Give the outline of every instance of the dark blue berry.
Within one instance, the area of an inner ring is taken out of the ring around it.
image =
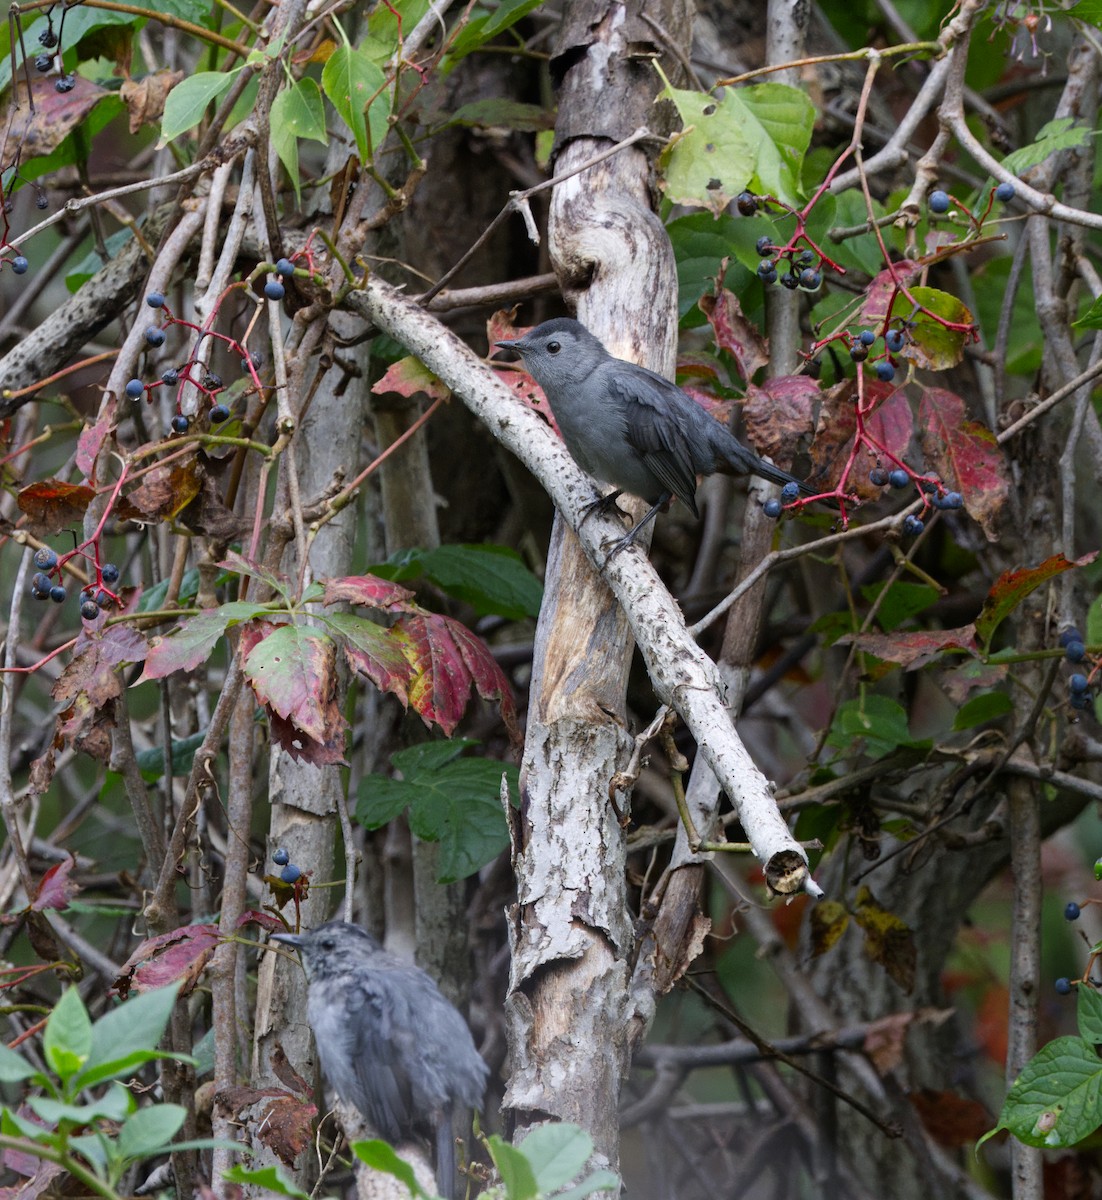
[[[55,81],[55,90],[59,93],[67,93],[73,90],[76,85],[75,74],[68,74],[62,76]]]
[[[860,342],[867,347],[873,345],[876,339],[876,334],[871,330],[867,330],[860,331],[859,338]]]
[[[800,278],[800,286],[806,290],[811,291],[817,290],[821,286],[822,278],[821,273],[813,268],[808,267],[801,271]]]
[[[889,361],[882,360],[876,363],[875,371],[879,380],[883,382],[889,382],[895,378],[895,368]]]
[[[905,470],[898,468],[891,471],[889,478],[889,483],[893,488],[900,489],[907,487],[910,482],[910,476]]]
[[[1069,701],[1072,708],[1078,710],[1087,710],[1091,708],[1092,704],[1092,698],[1089,692],[1087,693],[1075,693],[1070,696]]]
[[[948,194],[942,190],[938,189],[930,193],[928,200],[928,206],[930,211],[936,214],[942,214],[948,211],[951,202]]]
[[[798,498],[800,489],[796,482],[791,481],[783,485],[780,496],[783,503],[790,503]]]
[[[775,267],[765,271],[759,269],[758,273],[760,278],[764,284],[771,285],[777,282],[778,278],[778,273]]]
[[[812,251],[805,249],[799,253],[796,259],[796,263],[801,267],[811,266],[815,261],[815,256]]]
[[[796,290],[800,285],[800,278],[795,271],[790,269],[789,271],[780,277],[781,285],[790,290]]]
[[[1060,977],[1055,982],[1054,987],[1058,994],[1063,995],[1067,995],[1071,993],[1072,987],[1070,980],[1066,977]]]
[[[1067,660],[1073,663],[1080,663],[1086,658],[1086,650],[1084,644],[1078,641],[1073,641],[1068,643],[1065,649],[1065,656]]]
[[[940,505],[943,509],[952,510],[957,510],[963,508],[963,497],[959,492],[949,491],[944,494],[940,499]]]
[[[851,347],[850,352],[851,359],[855,362],[864,362],[868,357],[869,352],[868,348],[865,344],[858,342]]]
[[[282,283],[275,280],[269,280],[264,287],[264,293],[267,298],[272,301],[279,301],[283,299],[285,295],[285,289]]]
[[[43,571],[49,571],[56,567],[58,562],[58,557],[56,553],[52,548],[44,546],[37,549],[33,556],[33,561],[36,567]]]
[[[179,381],[179,372],[175,369],[171,368],[162,373],[161,382],[168,386],[175,386]]]
[[[56,603],[63,603],[67,595],[66,589],[63,585],[55,584],[50,588],[49,595],[50,599]]]
[[[1070,642],[1084,642],[1083,636],[1075,626],[1070,626],[1061,631],[1059,638],[1059,644],[1061,648],[1065,648]]]
[[[149,345],[155,348],[163,345],[166,339],[166,334],[161,328],[154,326],[150,326],[145,331],[145,339]]]
[[[995,190],[995,198],[1002,203],[1006,203],[1015,198],[1016,190],[1013,184],[1008,182],[1001,182]]]
[[[748,191],[744,191],[737,196],[736,201],[736,206],[740,214],[744,216],[754,216],[758,210],[757,198],[753,194]]]
[[[771,273],[776,275],[776,265],[775,260],[770,257],[766,257],[758,264],[757,273],[762,278]]]
[[[40,190],[36,192],[35,205],[38,210],[43,211],[49,207],[49,199],[44,191]]]
[[[84,620],[91,621],[95,620],[99,616],[100,612],[99,606],[93,600],[87,600],[82,603],[80,609],[81,616]]]
[[[33,589],[43,594],[44,597],[49,595],[50,590],[53,585],[51,578],[42,572],[38,572],[33,575],[31,583]]]
[[[275,864],[279,866],[285,866],[290,862],[288,850],[281,848],[274,850],[272,855],[272,859]]]
[[[177,414],[172,418],[171,425],[172,432],[179,434],[183,434],[187,432],[189,427],[189,418],[181,414]]]
[[[13,272],[18,275],[25,274],[29,268],[29,261],[25,256],[17,255],[11,260],[11,264]]]
[[[1083,694],[1089,690],[1089,681],[1087,676],[1081,673],[1075,673],[1070,676],[1068,680],[1069,690],[1073,693]]]
[[[120,569],[115,563],[105,563],[101,570],[101,577],[103,582],[109,586],[117,582],[120,576]]]
[[[105,590],[99,589],[95,594],[94,599],[97,605],[101,608],[109,608],[113,603],[113,599]]]
[[[39,43],[48,49],[55,47],[58,43],[58,37],[52,28],[52,25],[48,25],[46,29],[42,30],[38,36]]]
[[[772,240],[768,235],[764,235],[756,241],[756,251],[760,257],[767,257],[771,255],[774,249]],[[279,267],[277,263],[277,271]]]
[[[885,336],[885,343],[888,350],[892,353],[897,353],[902,350],[904,343],[904,337],[901,331],[897,330],[891,330]]]
[[[230,411],[227,406],[219,404],[212,407],[210,411],[210,419],[212,423],[218,424],[222,423],[228,419],[230,415]]]
[[[281,276],[289,276],[293,274],[295,269],[294,265],[292,261],[284,257],[277,261],[275,268],[276,273]]]
[[[779,518],[783,510],[783,506],[780,500],[775,498],[771,498],[763,504],[763,511],[766,516],[772,519]]]
[[[146,304],[150,307],[156,309],[164,308],[165,303],[165,298],[163,294],[159,292],[151,292],[146,297]]]
[[[34,64],[37,71],[45,73],[52,69],[54,60],[54,56],[47,54],[38,54],[34,60]]]
[[[145,392],[145,386],[139,378],[129,380],[125,387],[125,394],[130,398],[135,400],[141,398]]]
[[[208,371],[204,377],[203,386],[209,391],[216,391],[220,389],[224,386],[221,377],[213,372]]]
[[[293,864],[283,866],[280,875],[281,880],[286,884],[293,884],[301,877],[302,873],[300,868]]]
[[[904,519],[903,526],[903,533],[907,536],[915,537],[922,533],[924,529],[924,522],[918,517],[914,515],[909,515]]]
[[[1065,918],[1069,921],[1077,921],[1081,914],[1080,906],[1075,902],[1069,902],[1066,906],[1064,912]]]
[[[869,474],[869,481],[875,486],[881,487],[886,486],[889,482],[889,473],[881,467],[876,467],[871,470]]]

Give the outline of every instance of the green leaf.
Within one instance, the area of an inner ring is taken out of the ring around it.
[[[963,731],[997,718],[1011,711],[1013,706],[1009,697],[1004,691],[989,691],[976,696],[967,701],[959,710],[953,722],[953,731]]]
[[[468,21],[450,43],[441,66],[444,75],[451,71],[459,61],[488,42],[498,34],[505,31],[538,6],[541,0],[505,0],[494,9],[474,8]]]
[[[422,573],[445,592],[471,605],[479,616],[498,615],[514,620],[538,616],[543,590],[538,578],[527,568],[519,555],[508,547],[485,544],[443,545],[431,550],[402,551],[400,564],[392,557],[389,563],[370,567],[371,573],[384,573],[391,564],[400,566],[402,579],[416,578]]]
[[[480,128],[505,128],[520,132],[534,132],[554,128],[555,120],[554,112],[542,106],[504,98],[490,98],[470,102],[463,105],[447,117],[441,128],[458,126]]]
[[[250,1185],[260,1190],[260,1194],[276,1195],[289,1197],[293,1200],[311,1200],[311,1195],[286,1178],[277,1166],[269,1166],[261,1168],[247,1168],[243,1166],[236,1166],[223,1173],[222,1178],[229,1182]]]
[[[533,1129],[517,1146],[526,1157],[531,1167],[539,1189],[543,1194],[556,1191],[572,1181],[580,1174],[593,1152],[593,1141],[590,1135],[576,1125],[565,1123],[549,1123]]]
[[[1078,1037],[1065,1036],[1054,1040],[1044,1047],[1026,1065],[1010,1089],[994,1132],[1005,1128],[1026,1145],[1052,1149],[1072,1146],[1096,1130],[1102,1122],[1102,1062],[1091,1045]]]
[[[126,1120],[118,1132],[118,1151],[125,1160],[134,1161],[164,1152],[187,1118],[187,1109],[180,1105],[163,1103],[141,1109]]]
[[[324,143],[328,141],[325,126],[324,105],[320,89],[313,79],[307,77],[280,91],[272,105],[270,125],[272,142],[291,179],[297,198],[301,201],[298,149],[298,140],[303,138]]]
[[[110,235],[104,243],[107,253],[107,259],[103,258],[95,247],[89,250],[82,260],[66,274],[65,281],[68,290],[75,293],[109,261],[113,260],[127,243],[133,238],[133,231],[129,228],[123,228]]]
[[[80,1082],[85,1087],[121,1075],[133,1067],[132,1056],[136,1053],[155,1053],[170,1019],[176,1000],[178,990],[174,985],[145,991],[111,1009],[98,1019],[91,1030],[91,1047]]]
[[[71,986],[63,993],[47,1021],[43,1041],[43,1049],[46,1060],[52,1069],[63,1081],[67,1081],[79,1071],[88,1058],[92,1047],[92,1025],[86,1009],[77,989]]]
[[[180,740],[172,740],[172,769],[175,777],[187,776],[192,768],[195,752],[204,742],[206,735],[206,730]],[[154,748],[138,752],[136,760],[143,778],[147,783],[155,782],[164,775],[164,753],[161,747]]]
[[[1073,323],[1073,327],[1080,329],[1102,329],[1102,295],[1091,302],[1084,313]]]
[[[495,1134],[487,1139],[488,1149],[502,1179],[508,1200],[534,1200],[539,1191],[533,1171],[527,1157],[520,1148],[512,1146]]]
[[[426,1192],[417,1179],[412,1167],[404,1160],[400,1158],[389,1144],[382,1140],[372,1139],[352,1143],[351,1148],[354,1154],[363,1162],[375,1170],[383,1172],[399,1180],[409,1191],[413,1197],[430,1199],[431,1194]]]
[[[91,1124],[94,1120],[103,1119],[122,1122],[135,1109],[136,1103],[128,1089],[115,1083],[105,1095],[86,1104],[71,1104],[45,1097],[31,1097],[27,1102],[34,1112],[52,1126],[66,1120],[78,1125]]]
[[[412,746],[391,756],[391,762],[405,777],[402,781],[372,774],[361,781],[355,819],[367,829],[379,828],[408,808],[411,828],[420,838],[440,843],[439,867],[441,882],[450,882],[471,875],[498,855],[508,843],[508,833],[499,798],[501,776],[506,774],[511,796],[519,795],[519,773],[514,766],[493,760],[458,757],[462,750],[474,744],[464,738]]]
[[[171,580],[167,578],[143,592],[136,608],[136,612],[156,611],[163,607]],[[183,576],[177,598],[181,604],[186,604],[196,596],[199,583],[199,573],[197,568],[190,568]]]
[[[17,1052],[0,1042],[0,1084],[14,1084],[38,1075],[37,1069]]]
[[[1077,999],[1077,1022],[1080,1035],[1084,1041],[1096,1046],[1102,1044],[1102,997],[1092,988],[1088,986],[1076,987]]]
[[[673,101],[685,128],[673,135],[659,157],[660,185],[670,202],[706,208],[718,217],[737,195],[747,187],[753,176],[758,150],[750,137],[732,117],[734,111],[707,94],[667,87],[660,97]]]
[[[184,618],[172,634],[156,639],[146,659],[141,682],[167,675],[179,670],[193,670],[205,661],[223,636],[227,628],[259,616],[270,615],[264,607],[248,601],[236,601],[203,611],[192,617]]]
[[[623,1183],[619,1176],[606,1168],[592,1173],[574,1187],[556,1194],[555,1200],[581,1200],[598,1192],[618,1192],[623,1188]]]
[[[385,90],[386,78],[381,68],[363,51],[344,44],[336,48],[325,63],[322,74],[322,89],[353,134],[361,161],[366,164],[371,161],[373,153],[385,135],[389,113],[389,99]],[[366,120],[364,115],[370,101],[370,113]]]
[[[1093,133],[1089,127],[1076,124],[1073,117],[1062,117],[1049,122],[1041,128],[1034,142],[1011,153],[1002,160],[1003,167],[1019,176],[1057,152],[1080,148]]]
[[[800,89],[777,83],[765,83],[732,90],[728,102],[734,102],[736,119],[758,132],[758,156],[755,171],[756,190],[772,194],[793,204],[799,201],[802,162],[809,146],[816,115],[814,107],[809,97]]]
[[[911,618],[936,603],[939,597],[937,590],[927,585],[897,582],[888,587],[877,610],[877,619],[885,632],[892,632]],[[886,591],[884,581],[862,587],[862,594],[871,604]]]
[[[913,739],[909,731],[907,711],[894,700],[881,695],[868,695],[846,702],[839,707],[830,737],[831,744],[852,752],[852,739],[859,738],[864,740],[867,752],[871,757],[880,757],[901,746],[925,746],[930,742]]]
[[[162,118],[161,141],[168,142],[198,125],[203,118],[209,104],[216,99],[231,86],[239,68],[226,72],[200,72],[185,79],[168,93]]]

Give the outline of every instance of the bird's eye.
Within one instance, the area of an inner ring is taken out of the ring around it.
[[[554,340],[548,343],[546,348],[548,352],[553,355],[559,353],[562,344]]]

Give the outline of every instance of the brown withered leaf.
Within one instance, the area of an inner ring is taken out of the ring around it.
[[[260,1139],[284,1164],[291,1166],[301,1152],[312,1140],[313,1123],[317,1115],[316,1106],[311,1102],[276,1089],[263,1090],[241,1087],[220,1091],[214,1100],[220,1111],[230,1113],[253,1130]]]
[[[870,889],[862,887],[857,894],[854,917],[865,933],[865,950],[868,957],[882,966],[893,981],[909,994],[914,988],[917,954],[913,932],[897,915],[883,908],[876,902]]]
[[[49,155],[56,149],[70,132],[84,121],[95,106],[112,93],[78,74],[71,76],[74,82],[72,90],[60,94],[55,87],[55,78],[52,74],[48,77],[38,76],[32,79],[31,95],[34,105],[33,114],[27,104],[26,84],[21,81],[18,86],[18,103],[27,114],[25,120],[16,119],[10,136],[18,141],[22,158],[26,160]]]
[[[761,387],[749,386],[742,404],[747,438],[757,451],[770,457],[780,465],[789,465],[799,440],[810,434],[814,428],[816,411],[820,398],[819,383],[805,375],[781,376],[765,381]]]
[[[953,1092],[921,1089],[910,1094],[909,1098],[926,1129],[940,1145],[951,1147],[971,1146],[992,1127],[993,1117],[981,1102],[960,1096]]]
[[[201,474],[201,483],[198,495],[179,512],[179,522],[193,532],[224,543],[241,538],[251,529],[251,521],[236,514],[223,503],[220,485],[207,470]]]
[[[811,952],[813,957],[819,956],[834,946],[847,928],[850,918],[843,904],[837,901],[827,899],[814,906],[810,911]]]
[[[112,733],[115,723],[115,706],[113,701],[100,708],[93,704],[86,693],[81,692],[69,707],[60,714],[57,720],[57,734],[54,744],[69,742],[76,749],[106,763],[111,759]]]
[[[161,521],[175,516],[199,494],[202,484],[196,455],[184,460],[156,468],[149,473],[141,484],[126,495],[117,507],[117,514],[120,519],[142,521]]]
[[[26,516],[30,531],[39,538],[48,538],[82,518],[95,493],[90,486],[71,484],[55,478],[32,483],[20,491],[17,498],[18,507]]]
[[[130,134],[137,134],[144,125],[158,123],[162,117],[168,92],[184,79],[184,71],[158,71],[139,80],[126,79],[121,86],[120,95],[128,110]]]
[[[96,640],[89,643],[84,651],[75,655],[63,670],[51,689],[51,695],[58,701],[72,700],[83,695],[98,709],[122,694],[122,686],[111,659],[113,649]]]
[[[33,760],[30,765],[28,784],[29,791],[34,795],[43,795],[49,788],[52,782],[56,767],[56,759],[55,750],[52,745],[42,756]]]

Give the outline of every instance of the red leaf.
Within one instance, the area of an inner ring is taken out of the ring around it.
[[[49,908],[56,909],[65,909],[71,899],[80,889],[78,884],[69,877],[76,864],[76,859],[70,855],[67,859],[50,868],[43,877],[38,887],[35,897],[30,906],[32,911],[41,911]]]
[[[848,634],[838,638],[838,644],[852,644],[862,651],[867,652],[884,661],[898,664],[907,670],[916,669],[935,659],[947,649],[964,649],[974,654],[978,653],[974,626],[970,625],[958,629],[884,634]]]
[[[512,737],[515,731],[515,706],[506,678],[483,642],[458,622],[438,614],[422,613],[403,618],[395,628],[401,628],[409,637],[408,651],[415,673],[409,688],[409,702],[428,724],[436,723],[450,736],[463,715],[473,684],[482,698],[500,700],[501,714]]]
[[[335,699],[331,699],[323,713],[329,733],[323,741],[312,737],[291,721],[285,719],[269,707],[265,708],[273,741],[296,762],[304,762],[315,766],[336,765],[347,765],[344,753],[346,725]]]
[[[177,671],[192,671],[208,658],[228,627],[264,615],[265,610],[250,602],[239,601],[206,610],[181,622],[174,633],[168,636],[155,638],[148,652],[140,682],[164,677]]]
[[[250,650],[244,662],[245,675],[259,700],[316,741],[324,742],[332,732],[324,710],[336,690],[336,647],[331,638],[315,629],[300,624],[286,624],[274,628]]]
[[[38,537],[45,538],[53,535],[81,518],[94,497],[94,489],[85,485],[74,485],[54,478],[32,484],[20,491],[17,498],[18,507],[27,516],[30,529]]]
[[[988,646],[997,627],[1031,592],[1050,579],[1068,570],[1090,564],[1098,557],[1098,551],[1093,551],[1076,560],[1068,560],[1062,553],[1052,556],[1036,567],[1017,570],[1009,570],[1000,575],[990,590],[980,614],[975,623],[977,634],[984,647]]]
[[[415,356],[408,356],[390,365],[384,375],[371,388],[372,394],[379,395],[394,393],[407,397],[423,394],[433,400],[450,398],[452,391]]]
[[[860,311],[859,320],[876,329],[882,327],[888,315],[891,303],[898,291],[892,272],[901,283],[907,285],[918,276],[920,268],[911,260],[900,260],[876,275],[866,288],[866,299]]]
[[[270,932],[286,932],[287,928],[285,923],[273,915],[257,910],[247,910],[240,915],[235,924],[235,928],[240,929],[247,925],[254,924]]]
[[[327,580],[322,603],[329,605],[342,601],[391,610],[407,610],[414,597],[414,593],[398,584],[369,574],[361,576],[345,577]]]
[[[927,465],[960,491],[967,511],[981,526],[989,540],[996,540],[994,525],[1008,498],[1009,482],[1005,461],[994,435],[982,425],[965,419],[965,406],[961,397],[944,389],[928,388],[923,390],[919,406],[919,420],[924,458]]]
[[[96,460],[103,443],[111,431],[115,421],[115,403],[109,403],[94,424],[85,427],[79,435],[75,460],[76,469],[85,477],[91,476]]]
[[[83,122],[99,101],[109,95],[109,91],[79,74],[72,75],[73,87],[67,92],[59,92],[54,85],[55,81],[51,71],[50,77],[37,76],[31,80],[31,93],[34,103],[33,114],[26,107],[27,117],[21,122],[17,117],[13,131],[23,160],[46,156],[53,152],[70,132]],[[26,86],[17,83],[20,108],[26,105]]]
[[[114,990],[125,999],[132,987],[144,991],[182,981],[181,995],[187,994],[195,985],[203,969],[219,942],[219,930],[215,924],[196,924],[170,931],[143,941],[128,958],[113,986]]]
[[[379,690],[392,692],[404,705],[408,705],[408,686],[411,676],[411,661],[408,635],[396,627],[389,629],[367,619],[348,613],[335,613],[326,618],[339,643],[351,668],[373,682]]]
[[[737,297],[725,288],[716,295],[703,295],[697,304],[712,326],[717,344],[732,355],[743,379],[747,382],[769,361],[768,345],[755,326],[744,316]]]
[[[749,440],[759,453],[766,454],[782,465],[790,463],[795,445],[799,439],[808,435],[814,430],[816,412],[822,397],[818,384],[806,374],[772,378],[759,386],[752,385],[747,388],[743,408],[746,432]]]

